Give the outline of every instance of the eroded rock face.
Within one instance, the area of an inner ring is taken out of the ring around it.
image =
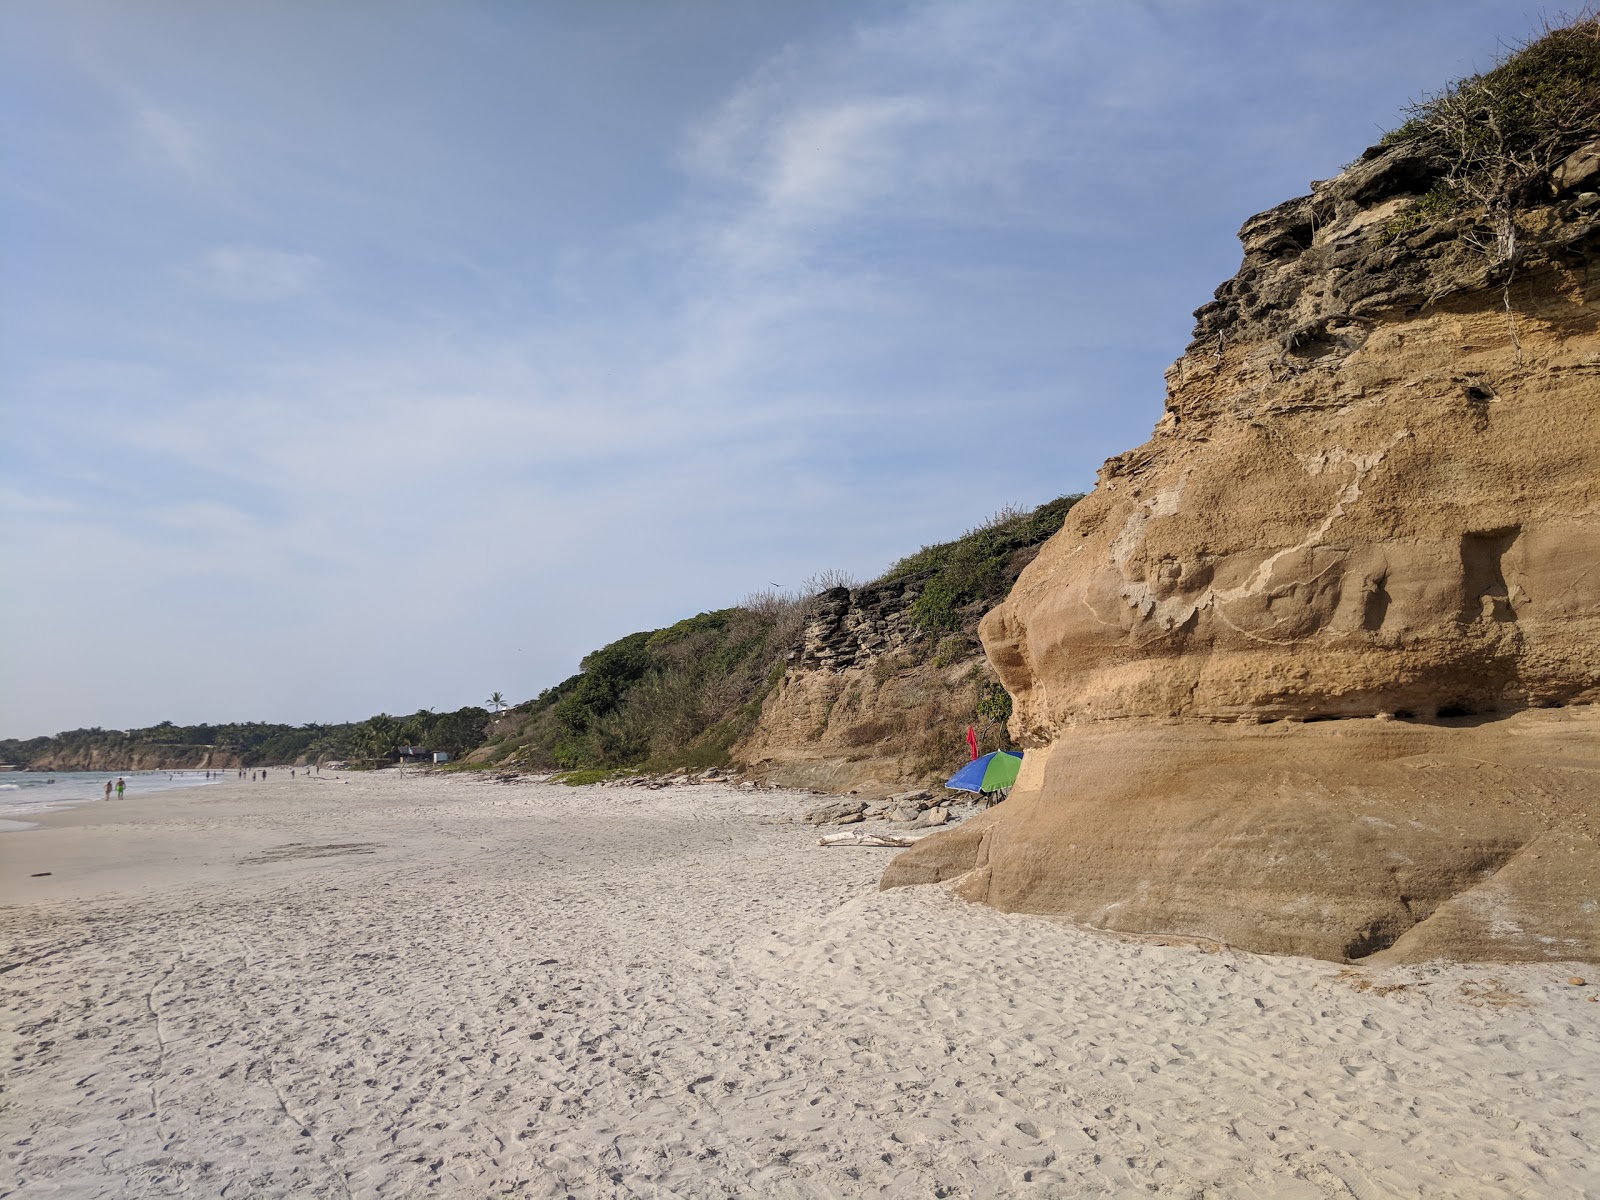
[[[1405,200],[1430,186],[1426,166],[1401,150],[1375,154],[1312,194],[1245,223],[1245,266],[1198,315],[1195,342],[1169,373],[1166,414],[1149,443],[1106,464],[1096,491],[1078,507],[981,630],[989,657],[1015,699],[1013,733],[1031,748],[1022,781],[979,828],[933,838],[895,860],[884,886],[967,873],[966,893],[1009,909],[1063,913],[1112,928],[1217,937],[1250,948],[1325,956],[1595,957],[1600,954],[1600,722],[1590,705],[1600,698],[1600,332],[1600,228],[1582,197],[1560,196],[1528,222],[1542,233],[1516,263],[1493,263],[1452,223],[1396,235]]]
[[[766,780],[788,786],[881,797],[947,777],[951,754],[963,746],[962,732],[972,723],[980,695],[995,677],[964,633],[956,640],[955,652],[939,653],[940,636],[917,628],[911,607],[926,585],[926,575],[825,591],[816,598],[799,646],[789,657],[787,674],[764,702],[758,726],[732,750],[734,759]],[[999,725],[986,726],[981,716],[976,722],[985,740],[1001,732]],[[1021,552],[1031,557],[1037,546]]]
[[[911,604],[921,591],[922,580],[880,582],[852,589],[841,586],[822,592],[813,602],[814,610],[803,631],[801,646],[790,654],[790,666],[797,671],[829,671],[837,674],[848,669],[868,666],[881,655],[899,650],[925,638],[912,621]]]
[[[762,778],[786,786],[885,797],[947,776],[952,749],[961,747],[961,732],[971,720],[981,687],[993,677],[977,655],[943,668],[931,660],[897,664],[898,656],[890,655],[871,660],[868,666],[831,670],[792,670],[766,700],[757,728],[732,751],[737,761]]]

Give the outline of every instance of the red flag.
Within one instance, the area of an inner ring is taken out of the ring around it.
[[[971,759],[975,761],[979,758],[978,743],[974,729],[970,724],[965,736],[971,752]]]

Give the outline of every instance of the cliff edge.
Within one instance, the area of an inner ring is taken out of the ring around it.
[[[1166,412],[1148,443],[1115,459],[980,630],[988,657],[1014,699],[1011,733],[1030,751],[1012,798],[972,823],[926,840],[891,863],[883,887],[958,878],[961,894],[1009,910],[1054,913],[1110,929],[1207,937],[1251,949],[1332,958],[1600,959],[1600,557],[1600,122],[1580,105],[1513,127],[1493,88],[1521,103],[1529,68],[1578,73],[1577,98],[1600,99],[1600,25],[1589,19],[1535,43],[1491,73],[1419,107],[1417,119],[1335,178],[1243,225],[1243,266],[1196,315],[1195,339],[1167,375]]]

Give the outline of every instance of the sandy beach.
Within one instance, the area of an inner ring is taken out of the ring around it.
[[[339,781],[278,778],[51,813],[39,829],[1,835],[5,1059],[0,1196],[484,1196],[1057,1196],[1304,1197],[1600,1195],[1600,1008],[1572,965],[1368,969],[1114,936],[964,904],[938,888],[875,890],[890,849],[818,849],[815,829],[786,821],[815,797],[704,785],[651,791],[516,784],[387,772]]]

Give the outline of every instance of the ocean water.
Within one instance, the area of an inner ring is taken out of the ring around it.
[[[0,831],[31,828],[30,817],[88,803],[103,802],[105,782],[122,778],[126,781],[125,798],[166,790],[219,783],[236,776],[236,771],[213,772],[208,780],[205,771],[102,772],[0,772]],[[112,803],[117,802],[114,789]]]

